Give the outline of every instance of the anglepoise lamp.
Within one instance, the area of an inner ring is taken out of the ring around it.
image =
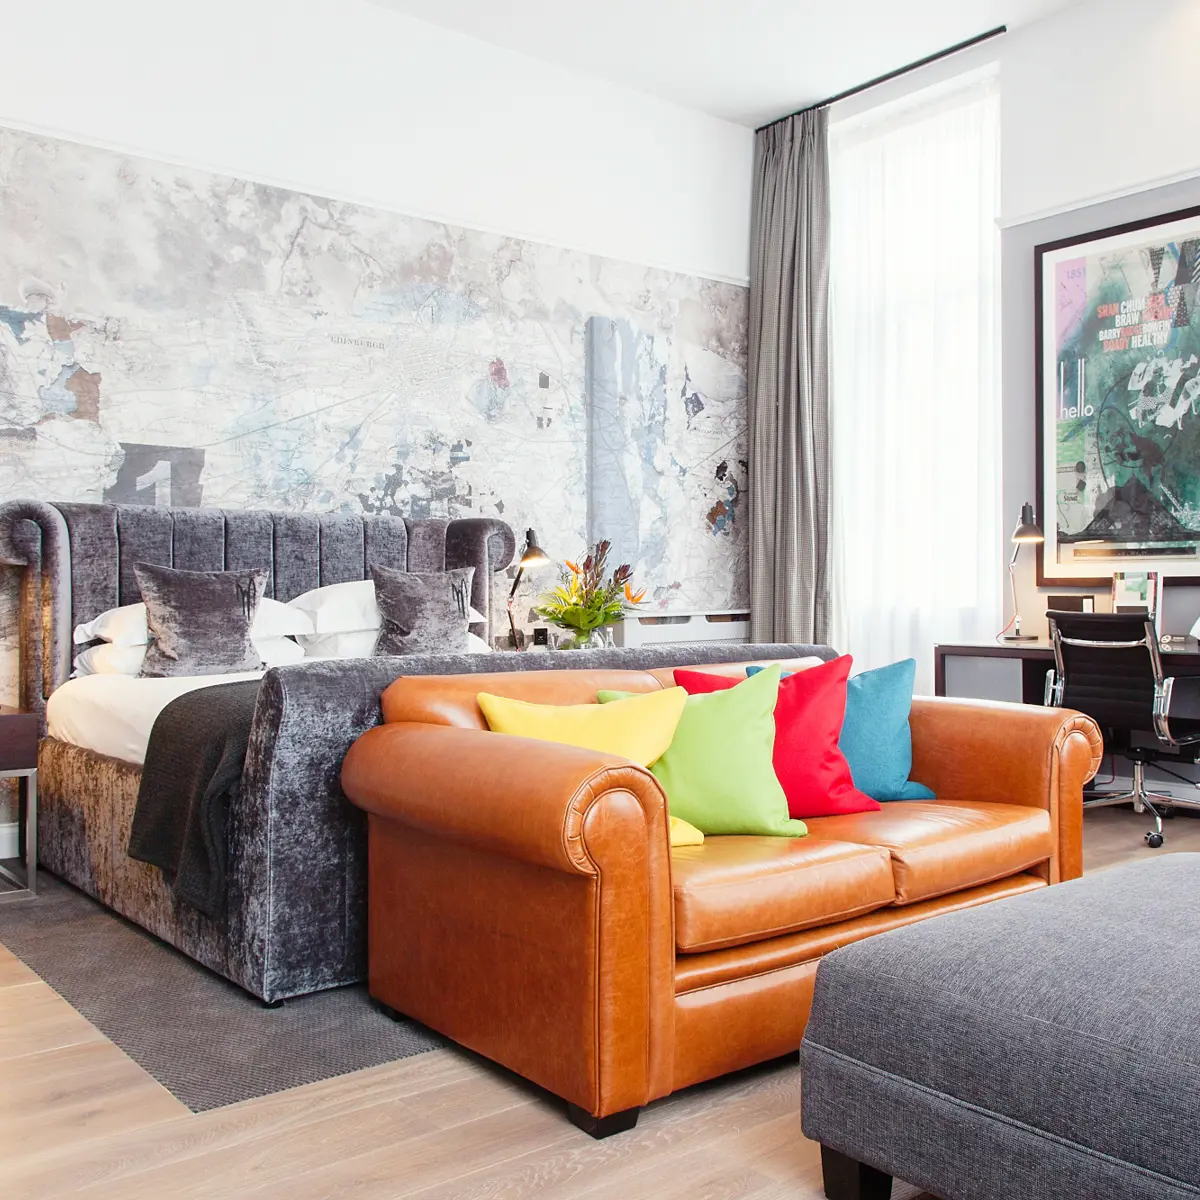
[[[551,560],[538,543],[535,531],[531,528],[527,529],[525,544],[507,603],[507,609],[510,626],[510,639],[512,647],[520,649],[520,643],[514,617],[514,601],[517,590],[526,569],[536,568],[548,564]]]
[[[1015,568],[1022,545],[1027,543],[1038,544],[1044,541],[1043,532],[1036,522],[1032,505],[1024,502],[1020,516],[1011,538],[1014,548],[1008,568],[1014,613],[1012,633],[1004,635],[1004,641],[1037,641],[1036,635],[1022,634],[1018,607]]]

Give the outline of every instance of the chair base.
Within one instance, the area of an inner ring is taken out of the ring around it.
[[[824,1193],[828,1200],[890,1200],[893,1180],[891,1176],[822,1144],[821,1153]]]
[[[635,1128],[641,1109],[636,1107],[602,1117],[597,1117],[578,1106],[568,1102],[567,1113],[570,1121],[597,1140],[606,1138]]]
[[[1145,762],[1135,759],[1133,763],[1133,788],[1125,792],[1099,795],[1084,799],[1083,810],[1121,804],[1132,803],[1136,812],[1149,812],[1155,827],[1144,836],[1150,848],[1158,848],[1164,843],[1162,807],[1173,808],[1179,807],[1200,809],[1200,798],[1193,800],[1150,791],[1146,788],[1145,773]]]

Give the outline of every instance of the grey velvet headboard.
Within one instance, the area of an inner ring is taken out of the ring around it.
[[[22,568],[20,597],[21,707],[43,713],[47,696],[70,676],[73,627],[112,607],[141,599],[132,569],[139,561],[194,570],[270,568],[267,594],[284,602],[318,586],[366,578],[370,564],[416,571],[439,571],[458,566],[476,566],[471,603],[490,618],[491,574],[507,567],[515,554],[515,536],[508,523],[488,518],[445,520],[335,513],[294,513],[82,503],[11,501],[0,505],[0,562]],[[491,629],[473,628],[486,637]]]

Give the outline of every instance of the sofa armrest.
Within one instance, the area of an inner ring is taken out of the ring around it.
[[[668,842],[666,804],[660,787],[649,771],[619,757],[564,745],[475,730],[402,722],[376,726],[355,742],[342,766],[342,788],[353,803],[367,812],[492,853],[574,874],[595,875],[597,868],[589,853],[587,832],[591,810],[607,793],[626,793],[640,806],[648,836]],[[397,788],[398,765],[403,764],[402,787]],[[599,832],[596,821],[590,822],[593,834]]]
[[[924,697],[913,700],[911,723],[913,747],[912,778],[930,787],[940,797],[1031,806],[1049,811],[1059,847],[1057,861],[1051,864],[1051,880],[1075,878],[1082,873],[1082,789],[1098,770],[1103,754],[1103,740],[1097,724],[1089,717],[1071,710],[997,702]]]
[[[674,947],[668,823],[664,795],[649,772],[619,757],[480,730],[398,722],[374,728],[358,739],[342,766],[343,789],[370,816],[369,970],[372,995],[600,1117],[638,1107],[672,1089],[674,1030]]]

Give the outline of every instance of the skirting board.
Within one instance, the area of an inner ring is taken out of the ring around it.
[[[0,823],[0,859],[18,858],[19,848],[19,826],[15,821],[8,823]]]

